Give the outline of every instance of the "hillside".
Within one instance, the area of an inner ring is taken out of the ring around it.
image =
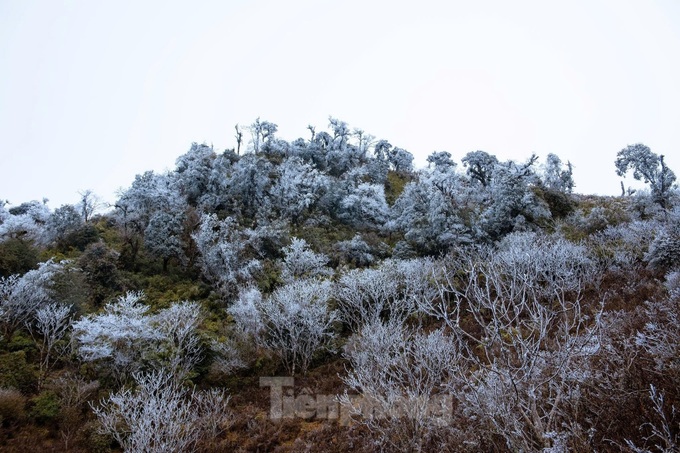
[[[204,144],[192,144],[171,172],[139,174],[111,206],[101,206],[95,193],[83,192],[81,203],[50,209],[45,202],[31,201],[10,207],[0,202],[0,450],[5,451],[240,451],[244,452],[355,451],[676,451],[680,442],[680,350],[680,202],[673,172],[648,148],[640,144],[622,149],[610,171],[631,172],[650,189],[609,197],[574,193],[572,165],[555,155],[505,162],[484,151],[470,152],[457,161],[447,151],[432,152],[426,168],[414,170],[412,154],[331,117],[327,132],[309,128],[309,137],[289,142],[278,138],[276,124],[258,119],[248,128],[236,129],[237,148],[220,152]]]

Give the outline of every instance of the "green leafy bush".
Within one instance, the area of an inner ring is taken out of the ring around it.
[[[30,411],[30,416],[38,422],[42,424],[52,422],[56,420],[60,413],[60,408],[59,397],[51,390],[45,390],[35,397],[31,399],[32,407]]]

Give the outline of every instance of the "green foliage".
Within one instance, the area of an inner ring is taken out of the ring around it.
[[[553,219],[558,219],[565,218],[574,211],[574,204],[569,194],[564,192],[544,187],[536,187],[534,191],[539,197],[547,203]]]
[[[385,198],[389,206],[392,206],[396,200],[402,193],[407,183],[413,179],[408,173],[389,171],[387,174],[387,179],[385,185]]]
[[[0,387],[7,388],[18,388],[22,393],[27,394],[31,393],[37,386],[38,380],[38,374],[35,365],[27,362],[26,351],[18,351],[2,354],[0,354]]]
[[[18,330],[12,337],[11,341],[7,345],[7,350],[11,352],[24,351],[28,354],[27,358],[30,363],[33,353],[37,352],[34,341],[25,330]]]
[[[147,300],[153,309],[167,308],[174,302],[186,300],[198,301],[209,297],[211,291],[210,287],[198,281],[186,279],[178,275],[158,274],[160,275],[145,276],[136,280],[136,287],[144,291]]]
[[[84,305],[88,302],[89,294],[88,287],[84,273],[79,269],[73,265],[67,265],[64,269],[53,278],[53,283],[51,288],[53,292],[54,299],[65,305],[72,305],[76,311],[80,311]]]
[[[123,246],[124,240],[114,220],[108,216],[98,216],[89,224],[94,226],[100,239],[111,248],[118,250]]]
[[[559,219],[558,229],[564,236],[573,241],[578,241],[596,233],[603,231],[609,227],[613,227],[631,221],[631,200],[623,197],[606,197],[594,196],[572,195],[572,200],[574,208],[573,212],[565,218]]]
[[[303,239],[309,244],[310,248],[314,250],[318,253],[323,253],[331,258],[330,266],[337,265],[337,252],[335,248],[336,243],[347,240],[351,240],[354,236],[355,230],[347,225],[338,222],[334,222],[324,226],[307,226],[297,229],[293,229],[290,235]]]
[[[264,293],[268,293],[273,291],[278,285],[282,283],[280,267],[273,260],[265,260],[263,263],[262,269],[259,274],[257,280],[257,287]]]
[[[121,290],[121,284],[120,277],[117,266],[119,254],[100,241],[89,245],[79,259],[78,264],[82,270],[90,289],[90,297],[94,304],[98,305],[115,293]]]
[[[31,399],[32,406],[30,410],[30,416],[39,423],[42,424],[55,422],[60,413],[60,408],[59,397],[51,390],[47,390],[42,392],[35,397]]]
[[[77,229],[67,234],[62,238],[57,241],[57,250],[63,253],[66,253],[70,250],[74,249],[82,252],[90,244],[99,240],[99,233],[95,226],[89,224],[85,224]]]
[[[107,453],[112,451],[111,446],[113,440],[111,436],[100,432],[100,424],[96,421],[92,421],[85,424],[82,429],[82,434],[84,438],[84,443],[87,447],[87,451],[93,453]]]
[[[39,261],[39,250],[29,242],[19,239],[11,238],[4,241],[0,242],[0,277],[6,277],[15,274],[22,274],[32,269],[36,268]]]

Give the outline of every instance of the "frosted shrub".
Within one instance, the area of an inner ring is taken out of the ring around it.
[[[93,411],[100,423],[102,432],[110,434],[126,451],[145,452],[195,451],[197,443],[203,439],[216,436],[225,428],[230,418],[230,412],[227,406],[230,397],[220,391],[202,392],[181,386],[172,376],[164,372],[155,372],[148,374],[135,374],[134,378],[136,385],[136,389],[124,389],[109,396],[97,406],[93,406]]]
[[[438,429],[448,427],[451,418],[452,400],[444,391],[457,367],[458,353],[455,341],[441,330],[425,333],[406,327],[402,323],[391,321],[385,323],[378,321],[367,325],[349,340],[344,354],[352,366],[343,380],[350,389],[360,393],[364,404],[357,405],[346,392],[340,401],[357,417],[357,421],[364,424],[375,433],[382,444],[398,451],[421,451],[429,438],[436,435]]]
[[[434,263],[430,260],[422,259],[407,261],[387,260],[376,269],[358,269],[347,272],[341,277],[336,290],[336,296],[340,319],[355,331],[365,325],[382,319],[394,319],[402,322],[416,312],[419,304],[428,303],[435,298],[438,293],[433,281]]]
[[[670,295],[671,299],[676,299],[680,298],[680,271],[675,271],[666,275],[666,280],[665,285]]]
[[[337,317],[336,312],[329,307],[329,301],[332,295],[331,283],[327,281],[307,280],[298,280],[281,287],[265,299],[255,288],[243,291],[235,305],[228,309],[240,330],[253,336],[265,347],[278,354],[287,370],[294,375],[296,371],[306,372],[315,354],[329,347],[335,335],[333,327]]]
[[[29,271],[23,275],[14,275],[7,277],[0,277],[0,328],[6,341],[10,341],[15,331],[22,326],[30,322],[40,307],[52,301],[52,280],[67,262],[57,263],[50,260],[40,264],[38,269]]]
[[[262,268],[259,260],[250,257],[248,250],[251,243],[251,237],[254,232],[250,230],[242,230],[235,219],[230,216],[220,221],[215,214],[203,216],[198,230],[192,236],[200,253],[199,265],[204,276],[213,283],[226,295],[231,295],[236,289],[237,285],[250,282],[255,272]]]
[[[571,401],[578,398],[578,386],[589,378],[588,358],[599,349],[597,337],[598,325],[581,304],[586,282],[592,279],[592,265],[582,247],[561,240],[522,233],[510,235],[496,250],[486,249],[464,255],[453,266],[448,282],[442,289],[449,302],[434,306],[431,314],[445,321],[460,349],[460,364],[468,369],[460,376],[465,383],[462,395],[463,409],[469,418],[477,421],[481,429],[500,437],[509,450],[530,451],[554,447],[556,441],[563,442],[562,427],[574,420],[568,409]]]
[[[657,269],[675,269],[680,267],[680,227],[676,226],[670,226],[662,230],[654,239],[649,246],[649,249],[644,258],[648,262],[650,267]]]
[[[263,296],[259,290],[255,287],[242,288],[239,292],[239,296],[232,306],[226,310],[233,318],[238,329],[248,337],[253,339],[258,343],[260,340],[260,336],[265,329],[264,322],[260,311],[263,301]]]
[[[308,245],[304,239],[293,238],[291,244],[283,250],[285,256],[281,263],[281,278],[288,283],[300,278],[323,277],[332,275],[332,270],[325,266],[330,259],[323,254],[317,253],[310,249]]]
[[[336,248],[346,261],[353,263],[358,266],[366,266],[371,264],[375,261],[375,257],[371,248],[363,239],[360,234],[357,233],[351,240],[341,241],[336,244]]]
[[[80,359],[86,362],[95,362],[112,371],[118,379],[123,380],[146,366],[163,369],[171,373],[179,381],[183,381],[202,357],[201,341],[198,335],[198,327],[202,319],[199,305],[193,302],[184,302],[176,303],[154,315],[148,314],[149,307],[141,303],[144,294],[140,292],[130,292],[105,305],[103,313],[88,315],[73,324],[73,335],[75,348]]]

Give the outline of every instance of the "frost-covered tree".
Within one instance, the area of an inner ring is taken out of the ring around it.
[[[200,253],[199,264],[202,272],[206,279],[215,284],[226,294],[232,294],[239,284],[248,282],[252,279],[255,272],[261,268],[261,262],[249,254],[252,238],[254,232],[240,228],[236,220],[230,216],[220,221],[215,214],[203,215],[198,229],[192,236]]]
[[[348,141],[351,135],[350,129],[347,123],[343,121],[333,117],[329,117],[329,126],[333,133],[333,143],[336,144],[337,148],[343,148]]]
[[[340,204],[341,210],[339,216],[348,223],[358,228],[381,228],[388,219],[389,207],[385,199],[384,187],[376,184],[362,183],[351,190],[342,200]]]
[[[211,170],[206,183],[207,185],[205,191],[201,193],[198,199],[198,207],[205,212],[211,212],[219,210],[226,210],[230,212],[235,212],[234,200],[231,199],[229,193],[229,185],[230,181],[228,175],[231,173],[233,165],[239,160],[239,156],[232,150],[226,150],[222,153],[217,155],[211,163]]]
[[[239,295],[235,302],[226,310],[234,320],[237,327],[243,334],[261,344],[261,335],[265,329],[264,322],[260,311],[264,298],[261,292],[256,287],[253,286],[240,289]]]
[[[300,158],[295,156],[285,159],[276,169],[277,177],[276,182],[269,188],[269,202],[276,213],[283,219],[288,219],[297,224],[301,216],[314,205],[328,188],[328,178],[318,171],[310,164],[306,163]]]
[[[366,173],[368,177],[368,182],[384,185],[387,179],[388,172],[390,171],[390,163],[388,159],[389,152],[393,146],[386,140],[380,140],[374,144],[372,156],[368,160],[366,164]]]
[[[633,453],[649,453],[656,451],[666,453],[673,453],[680,450],[680,435],[677,430],[677,414],[676,407],[672,404],[669,416],[667,413],[664,393],[660,391],[652,384],[650,384],[649,395],[651,410],[655,419],[644,423],[638,428],[641,430],[650,430],[651,434],[645,437],[645,446],[641,448],[637,446],[630,440],[626,438],[626,445]],[[653,445],[653,449],[647,448]]]
[[[43,228],[41,242],[48,245],[55,243],[66,238],[66,236],[78,230],[83,224],[84,220],[81,214],[73,205],[64,205],[53,211],[47,220]]]
[[[251,124],[250,129],[252,140],[253,151],[257,154],[261,151],[267,152],[273,140],[278,129],[277,125],[268,121],[264,121],[257,118],[254,123]]]
[[[329,120],[329,126],[332,132],[332,136],[326,133],[320,133],[316,135],[315,140],[317,146],[323,151],[325,163],[324,167],[328,174],[335,177],[339,177],[366,162],[367,149],[359,144],[359,147],[349,142],[352,135],[349,127],[346,122],[330,117]]]
[[[177,181],[168,174],[156,174],[150,170],[141,175],[137,175],[130,188],[122,192],[115,204],[117,217],[121,223],[125,231],[143,233],[153,215],[157,212],[176,212],[184,210],[185,203],[181,195]]]
[[[403,322],[410,316],[416,312],[416,307],[421,298],[430,300],[434,294],[427,290],[428,280],[416,282],[420,277],[427,277],[431,268],[430,261],[399,261],[389,260],[384,262],[376,269],[358,269],[352,270],[342,275],[336,287],[335,294],[340,319],[356,332],[366,325],[382,320],[389,320],[399,322]],[[412,267],[422,265],[423,274],[418,272]]]
[[[246,216],[253,217],[259,210],[267,208],[266,199],[269,192],[272,181],[270,175],[273,169],[272,165],[266,158],[251,153],[243,156],[234,165],[227,181],[227,196],[232,199],[236,208],[241,213]]]
[[[493,177],[493,174],[498,163],[498,161],[496,157],[483,151],[474,151],[468,153],[461,159],[463,166],[467,168],[467,174],[472,181],[476,181],[484,187],[489,186]]]
[[[126,388],[110,395],[97,405],[91,405],[104,433],[111,434],[125,451],[138,452],[165,452],[196,451],[200,442],[219,435],[232,417],[228,406],[229,396],[219,390],[201,392],[181,385],[166,371],[157,371],[148,374],[136,373],[134,377],[136,389]]]
[[[307,280],[299,280],[281,287],[268,297],[258,302],[256,306],[265,329],[264,344],[279,355],[286,369],[293,375],[298,371],[305,373],[317,353],[328,348],[334,336],[333,325],[336,319],[336,312],[329,307],[329,300],[332,295],[331,283],[327,281]]]
[[[213,358],[211,369],[216,371],[224,375],[230,375],[236,370],[248,367],[248,361],[247,352],[244,352],[239,342],[240,338],[230,337],[218,339],[213,339],[210,344],[210,348]]]
[[[246,229],[242,232],[247,236],[247,244],[248,248],[252,249],[250,256],[254,256],[258,260],[279,258],[281,255],[281,251],[289,241],[288,232],[289,228],[288,222],[279,220],[268,221],[264,219],[260,219],[255,229]]]
[[[177,180],[181,193],[185,196],[188,203],[193,206],[197,206],[199,200],[210,188],[210,181],[214,163],[216,156],[213,148],[205,144],[192,143],[190,150],[185,154],[177,158],[175,171],[174,175]]]
[[[76,206],[76,208],[79,212],[83,221],[87,223],[91,220],[92,216],[101,208],[103,207],[103,203],[99,196],[90,190],[79,191],[80,198],[80,202]]]
[[[179,189],[178,182],[169,174],[158,174],[148,171],[141,175],[137,175],[132,185],[126,190],[122,192],[115,204],[115,209],[114,217],[122,231],[125,242],[121,255],[121,260],[131,268],[135,265],[138,253],[143,243],[143,236],[152,217],[160,212],[180,214],[186,212],[186,203]]]
[[[26,325],[40,352],[39,373],[39,379],[38,386],[41,388],[47,374],[54,364],[54,362],[66,352],[66,346],[59,347],[58,342],[64,338],[71,324],[71,306],[62,305],[56,303],[50,302],[37,309],[31,319],[26,321]]]
[[[43,202],[33,201],[25,203],[11,208],[4,214],[5,218],[0,224],[0,242],[9,239],[14,239],[39,241],[42,233],[42,229],[50,217],[50,211],[46,204],[46,198]]]
[[[380,140],[375,143],[373,153],[375,159],[381,161],[388,161],[389,151],[392,149],[392,145],[386,140]]]
[[[659,232],[650,244],[647,252],[643,259],[648,262],[651,268],[666,270],[676,270],[680,269],[680,225],[669,224]]]
[[[63,263],[57,263],[50,260],[40,264],[38,269],[32,270],[21,276],[13,275],[6,278],[0,276],[0,328],[6,342],[11,341],[14,333],[18,328],[24,325],[34,317],[38,309],[48,303],[53,301],[52,286],[54,277],[63,267]]]
[[[444,267],[438,262],[430,258],[416,258],[412,259],[398,259],[388,260],[383,263],[382,268],[395,275],[399,285],[398,285],[400,297],[405,300],[404,306],[408,308],[407,315],[411,315],[410,311],[415,310],[420,306],[424,304],[428,305],[432,303],[441,296],[439,289],[444,273]]]
[[[81,360],[88,362],[95,362],[111,370],[116,378],[122,381],[146,367],[169,371],[178,381],[186,378],[201,358],[200,340],[197,330],[202,319],[198,304],[191,302],[180,302],[153,315],[148,313],[149,307],[140,302],[145,295],[140,292],[129,292],[106,305],[102,313],[85,316],[73,324],[73,336],[77,353]]]
[[[379,269],[354,269],[341,276],[335,292],[340,320],[356,332],[366,325],[379,321],[384,314],[388,313],[390,304],[398,295],[398,283],[394,274],[386,273]]]
[[[351,263],[361,267],[370,265],[375,262],[376,257],[372,248],[364,239],[361,234],[356,233],[351,240],[340,241],[334,246],[345,262]]]
[[[409,182],[404,189],[391,208],[390,215],[390,220],[387,225],[388,229],[394,231],[403,231],[409,240],[416,240],[426,235],[422,231],[429,227],[428,219],[429,207],[429,201],[432,195],[432,187],[418,182]]]
[[[433,152],[428,158],[428,166],[420,175],[420,181],[437,189],[444,194],[451,196],[457,189],[460,179],[456,171],[457,164],[453,160],[449,152],[443,151],[441,152]]]
[[[450,153],[446,151],[435,151],[430,154],[427,158],[428,165],[430,168],[435,169],[443,173],[448,173],[454,169],[458,165],[454,162]]]
[[[452,387],[460,401],[459,409],[468,420],[476,420],[480,429],[501,437],[503,448],[520,451],[534,451],[546,448],[558,448],[571,433],[565,428],[574,422],[575,413],[571,411],[579,397],[577,389],[592,378],[589,359],[598,349],[599,313],[590,314],[583,303],[585,285],[592,277],[593,269],[580,247],[560,242],[542,241],[533,236],[533,241],[528,237],[521,237],[511,241],[497,250],[488,249],[473,253],[452,264],[450,277],[442,289],[449,303],[434,303],[429,313],[445,321],[460,350],[460,382],[464,387]]]
[[[306,162],[312,164],[317,170],[326,172],[327,168],[327,154],[332,142],[332,138],[327,132],[323,131],[316,133],[316,129],[309,125],[312,131],[312,136],[309,142],[299,139],[292,143],[292,154],[302,158]]]
[[[388,160],[392,167],[394,171],[399,172],[408,172],[412,171],[413,167],[413,155],[409,152],[399,147],[395,147],[387,150]]]
[[[460,178],[455,172],[455,164],[449,158],[448,153],[432,154],[434,166],[421,174],[420,181],[409,182],[391,208],[388,230],[403,232],[407,240],[421,252],[434,255],[442,253],[454,246],[469,243],[471,239],[471,221],[463,217],[475,212],[478,207],[468,205],[472,198]]]
[[[325,155],[325,165],[327,173],[331,176],[336,177],[341,177],[349,171],[362,165],[365,161],[365,153],[361,152],[358,147],[352,144],[348,144],[343,141],[334,141],[332,145],[327,151]]]
[[[543,184],[549,189],[561,192],[571,193],[574,187],[573,172],[572,166],[570,162],[567,162],[565,169],[561,160],[557,155],[551,153],[547,155],[545,164],[543,170]]]
[[[362,129],[354,128],[352,135],[357,139],[358,143],[358,147],[360,152],[365,155],[375,139],[373,135],[365,133]]]
[[[633,170],[633,177],[637,180],[642,180],[650,186],[654,202],[658,203],[664,210],[670,208],[670,201],[671,191],[674,186],[676,179],[674,172],[666,166],[663,155],[658,155],[652,152],[650,148],[639,143],[634,145],[630,145],[618,152],[615,163],[617,175],[624,176],[629,170]]]
[[[170,259],[174,258],[183,263],[185,257],[183,249],[183,243],[182,239],[183,229],[183,213],[172,213],[160,211],[152,216],[144,232],[144,243],[147,251],[153,256],[161,259],[163,263],[163,272],[167,271],[167,267]]]
[[[489,203],[481,214],[480,225],[487,237],[492,240],[496,240],[513,231],[521,231],[534,229],[536,225],[551,218],[551,214],[547,204],[537,197],[531,187],[537,182],[533,166],[537,160],[537,156],[532,156],[525,164],[517,164],[511,161],[497,166],[492,180],[489,186]]]
[[[680,364],[677,359],[678,347],[680,340],[680,309],[676,300],[672,297],[658,300],[646,302],[642,308],[645,322],[644,328],[637,332],[635,336],[635,345],[650,354],[655,370],[664,374],[668,377],[677,379],[680,375]]]
[[[157,329],[160,339],[156,346],[157,361],[162,368],[169,371],[174,379],[180,382],[187,378],[202,358],[203,353],[198,328],[203,319],[199,304],[195,302],[184,301],[176,303],[152,316],[150,323],[152,328]]]
[[[73,336],[79,358],[86,362],[96,362],[103,365],[111,370],[117,379],[122,380],[141,369],[152,350],[151,344],[160,340],[159,332],[151,326],[151,316],[147,315],[149,307],[140,302],[144,295],[140,292],[130,292],[113,302],[109,302],[102,313],[88,315],[73,323]]]
[[[2,224],[5,220],[9,218],[10,214],[6,207],[7,202],[4,200],[0,200],[0,224]]]
[[[310,249],[307,243],[304,239],[292,238],[291,244],[282,250],[285,256],[281,262],[281,277],[285,283],[289,283],[297,279],[306,278],[324,277],[332,274],[332,270],[325,266],[330,259],[323,254],[317,253]]]

